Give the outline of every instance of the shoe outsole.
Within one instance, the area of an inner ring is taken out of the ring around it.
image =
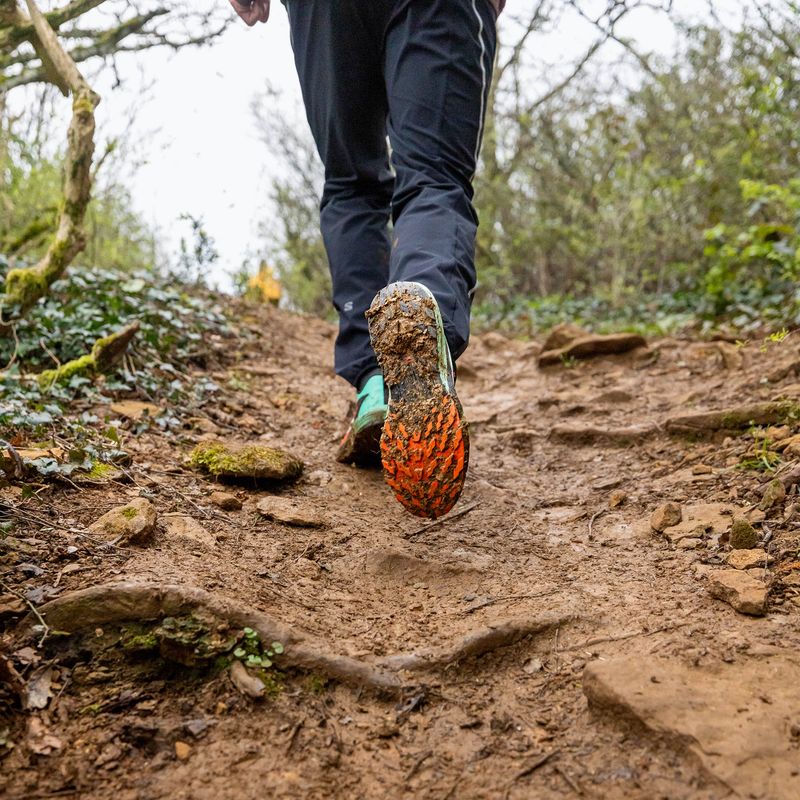
[[[380,447],[385,480],[401,504],[410,512],[418,516],[435,519],[449,512],[461,496],[468,467],[469,451],[468,428],[453,385],[453,375],[439,310],[432,295],[425,287],[415,283],[394,283],[385,289],[376,297],[367,313],[372,343],[389,390],[389,410],[383,426]]]

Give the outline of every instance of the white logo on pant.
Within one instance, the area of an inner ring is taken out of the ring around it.
[[[352,301],[348,301],[344,304],[343,311],[346,312],[352,312],[354,307],[353,303]]]

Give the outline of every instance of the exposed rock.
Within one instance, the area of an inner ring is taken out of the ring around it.
[[[305,503],[291,498],[272,496],[268,496],[259,501],[256,507],[258,512],[263,516],[285,524],[300,527],[322,527],[325,523],[325,519]]]
[[[549,366],[562,363],[566,360],[571,358],[580,359],[601,355],[622,354],[638,348],[647,346],[646,340],[642,336],[634,334],[614,334],[606,336],[596,335],[579,338],[558,349],[545,349],[539,356],[538,360],[539,366]]]
[[[225,479],[242,479],[280,481],[296,480],[301,474],[303,469],[302,461],[289,453],[274,448],[258,445],[250,445],[243,447],[231,447],[219,442],[203,442],[195,448],[189,458],[189,465],[203,470],[215,477]]]
[[[557,350],[566,346],[577,339],[581,339],[591,335],[587,330],[573,323],[568,322],[558,324],[552,328],[542,346],[542,352]]]
[[[659,532],[663,532],[668,528],[679,524],[682,520],[682,511],[680,505],[674,502],[668,502],[655,509],[650,518],[650,523],[653,530]]]
[[[627,492],[620,490],[612,492],[609,498],[608,505],[611,510],[615,509],[622,505],[626,501],[628,497]]]
[[[760,581],[747,573],[736,569],[716,571],[709,575],[709,593],[714,597],[728,603],[739,613],[755,616],[764,616],[766,609],[767,589]]]
[[[321,470],[316,470],[307,475],[306,480],[310,485],[323,486],[331,482],[333,476],[329,471],[319,469]]]
[[[762,548],[754,548],[752,549],[742,549],[734,550],[728,555],[727,562],[730,567],[740,570],[746,570],[755,567],[764,567],[769,565],[774,560]]]
[[[221,491],[214,491],[209,497],[209,501],[218,508],[228,511],[237,511],[242,509],[242,502],[234,495],[230,493]]]
[[[590,662],[583,674],[584,691],[592,707],[637,720],[657,735],[686,748],[709,776],[719,781],[736,796],[774,800],[794,800],[800,796],[800,780],[796,744],[789,733],[791,723],[800,719],[800,661],[796,654],[786,651],[778,655],[737,659],[734,663],[719,662],[699,667],[687,667],[676,660],[633,656]]]
[[[753,527],[748,520],[740,517],[733,520],[730,532],[729,545],[735,550],[749,550],[756,547],[759,541],[759,537],[758,533]]]
[[[157,519],[155,507],[146,498],[136,498],[129,503],[115,508],[103,515],[88,528],[89,532],[95,537],[121,545],[134,544],[145,544],[151,539],[154,532]]]
[[[265,683],[259,678],[250,674],[241,662],[237,660],[232,663],[230,669],[230,678],[235,687],[244,695],[256,699],[264,697]]]
[[[217,539],[203,525],[189,515],[175,513],[164,515],[162,521],[170,540],[180,540],[189,545],[197,545],[210,549],[215,547]]]
[[[783,502],[786,496],[786,490],[782,481],[776,478],[768,483],[763,492],[761,501],[758,506],[762,511],[766,511]]]
[[[192,747],[187,743],[179,740],[175,742],[174,748],[176,757],[182,761],[187,761],[191,753]]]
[[[130,400],[124,400],[112,404],[110,408],[113,414],[124,417],[133,421],[139,421],[146,416],[152,418],[159,414],[162,410],[158,406],[152,403]]]
[[[697,504],[682,507],[682,520],[676,525],[670,526],[664,529],[663,533],[671,543],[676,544],[683,539],[690,538],[704,538],[708,536],[721,536],[729,530],[731,523],[731,506],[720,504]]]

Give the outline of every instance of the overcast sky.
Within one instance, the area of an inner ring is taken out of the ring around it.
[[[293,64],[285,9],[275,0],[270,23],[250,29],[236,23],[215,46],[173,53],[151,51],[123,63],[123,86],[115,89],[99,84],[104,99],[99,111],[100,123],[107,133],[125,129],[146,162],[133,178],[132,189],[135,203],[147,220],[160,228],[170,249],[174,250],[184,229],[177,220],[183,212],[202,217],[222,256],[211,281],[224,287],[229,285],[226,276],[257,250],[256,228],[259,217],[270,213],[266,197],[270,176],[280,170],[258,139],[249,104],[267,79],[283,91],[282,110],[291,110],[300,103],[299,87]],[[587,26],[576,24],[537,42],[537,57],[556,65],[566,65],[590,39],[591,33]],[[637,39],[643,48],[668,51],[675,45],[673,29],[662,16],[645,11],[631,16],[624,33]],[[703,5],[697,0],[676,0],[675,6],[690,14]],[[508,10],[513,13],[531,0],[508,0]],[[735,0],[723,0],[733,12],[743,6]]]

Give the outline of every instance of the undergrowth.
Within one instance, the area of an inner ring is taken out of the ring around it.
[[[194,409],[218,389],[211,379],[190,374],[193,368],[207,368],[213,337],[219,339],[231,334],[224,314],[210,293],[197,286],[179,282],[175,277],[148,272],[126,273],[103,269],[73,268],[68,277],[53,285],[51,295],[38,303],[9,335],[0,338],[0,380],[0,438],[15,447],[62,447],[68,454],[68,460],[38,459],[30,464],[39,474],[84,470],[120,458],[118,433],[110,412],[102,409],[115,400],[133,398],[161,404],[165,411],[146,423],[176,430],[180,423],[173,409]],[[38,386],[37,374],[87,354],[96,340],[115,332],[137,319],[141,329],[114,370],[93,380],[78,374],[62,385]],[[6,264],[0,260],[0,285]]]

